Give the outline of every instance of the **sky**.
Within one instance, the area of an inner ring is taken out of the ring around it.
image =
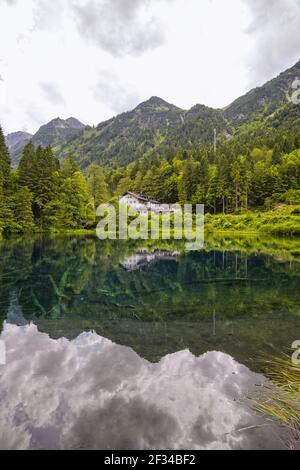
[[[198,103],[214,107],[224,107],[253,87],[261,85],[300,60],[300,0],[89,0],[0,0],[0,123],[6,133],[22,130],[35,133],[39,127],[54,118],[76,117],[85,124],[93,125],[134,107],[152,96],[158,96],[186,110]]]

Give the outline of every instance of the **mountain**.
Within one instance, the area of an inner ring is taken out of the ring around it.
[[[24,146],[28,143],[29,140],[33,137],[32,134],[25,132],[20,131],[12,133],[9,134],[5,137],[6,143],[9,149],[12,161],[12,165],[14,166],[17,164],[18,158],[22,151]]]
[[[231,131],[229,123],[225,119],[222,112],[206,106],[197,104],[181,116],[183,118],[180,126],[170,132],[165,141],[163,146],[176,147],[183,147],[186,149],[193,149],[206,144],[212,144],[214,136],[214,128],[220,137],[224,136],[225,137],[229,136]]]
[[[44,147],[49,146],[55,145],[56,141],[62,141],[69,142],[79,134],[86,126],[76,119],[72,117],[65,120],[58,118],[54,119],[48,123],[40,127],[38,131],[33,137],[32,141],[34,145],[40,145]]]
[[[66,145],[81,133],[87,127],[75,118],[71,117],[65,120],[57,118],[42,126],[40,128],[35,135],[24,132],[15,132],[6,136],[6,142],[10,152],[13,166],[17,165],[20,159],[24,147],[29,140],[32,140],[33,144],[37,146],[47,147],[48,146],[54,146],[58,142],[62,142]]]
[[[73,117],[71,117],[65,120],[65,122],[66,126],[72,129],[76,129],[80,130],[86,127],[85,125],[75,118]]]
[[[248,124],[255,124],[264,136],[266,129],[286,128],[298,126],[300,122],[300,107],[292,104],[290,98],[293,91],[292,86],[294,80],[300,76],[300,60],[298,63],[261,87],[257,87],[235,101],[223,110],[217,110],[201,105],[196,105],[189,110],[184,110],[155,96],[137,106],[135,109],[100,124],[94,129],[87,129],[70,143],[59,142],[55,149],[59,158],[64,158],[69,154],[73,154],[79,164],[83,167],[94,161],[102,165],[123,166],[143,156],[152,154],[166,148],[179,148],[194,149],[213,142],[214,129],[216,129],[219,140],[228,139],[241,133],[252,133],[254,128],[247,128]]]
[[[96,128],[88,128],[66,145],[63,141],[53,147],[59,158],[65,158],[68,154],[72,154],[79,164],[83,167],[94,161],[102,165],[123,166],[143,156],[167,146],[184,145],[188,147],[210,143],[213,139],[213,129],[216,128],[218,132],[227,132],[227,124],[221,112],[198,104],[189,111],[184,110],[157,97],[152,97],[147,101],[140,104],[133,110],[119,115],[109,120],[99,124]]]
[[[236,126],[249,122],[259,117],[268,117],[280,107],[288,103],[288,97],[290,97],[293,90],[292,85],[295,79],[300,78],[300,60],[298,63],[261,87],[258,87],[250,91],[245,95],[236,100],[224,110],[224,117]]]
[[[300,107],[291,103],[292,85],[295,79],[300,77],[300,60],[298,63],[261,87],[255,88],[236,100],[222,111],[198,104],[186,111],[155,96],[140,104],[133,110],[119,115],[101,123],[96,127],[86,126],[73,117],[66,120],[57,118],[40,128],[32,139],[34,145],[52,146],[55,153],[62,160],[69,155],[73,156],[81,167],[85,167],[92,162],[113,167],[125,166],[143,156],[150,156],[156,152],[160,152],[168,148],[196,149],[201,146],[213,143],[215,128],[219,139],[229,139],[233,136],[242,135],[245,140],[249,134],[254,140],[257,134],[264,137],[269,131],[280,128],[284,131],[293,127],[300,127]]]

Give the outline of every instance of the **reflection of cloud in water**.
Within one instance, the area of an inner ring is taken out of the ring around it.
[[[7,352],[7,366],[0,366],[0,448],[45,448],[160,449],[201,449],[280,448],[282,444],[277,436],[277,429],[266,426],[237,432],[237,430],[262,423],[262,418],[252,411],[244,401],[244,397],[263,379],[223,353],[211,352],[197,358],[188,351],[182,351],[165,357],[157,364],[152,364],[141,358],[130,348],[117,345],[93,333],[84,333],[71,342],[66,339],[52,340],[46,334],[40,333],[34,325],[18,326],[5,323],[1,338],[5,341]]]

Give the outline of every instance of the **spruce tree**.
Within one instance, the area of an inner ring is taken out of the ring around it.
[[[22,186],[26,186],[34,194],[34,189],[37,182],[38,177],[37,164],[36,151],[31,141],[24,147],[18,169],[19,175],[19,184]]]
[[[32,201],[33,197],[31,191],[26,187],[21,187],[17,192],[14,197],[14,217],[15,223],[19,226],[19,230],[24,233],[33,231],[34,227],[34,219],[32,209]]]
[[[19,167],[19,184],[23,187],[27,187],[32,194],[32,204],[34,216],[38,224],[41,228],[45,228],[44,213],[45,206],[53,199],[57,196],[57,174],[59,170],[59,161],[53,154],[51,148],[45,148],[39,147],[35,149],[31,141],[24,148]]]
[[[0,127],[0,170],[2,186],[4,193],[6,193],[9,188],[10,184],[10,156],[8,148],[6,145],[4,135],[1,126]]]
[[[51,148],[44,149],[39,147],[36,152],[37,178],[34,183],[33,190],[35,201],[35,203],[39,205],[40,211],[42,212],[45,205],[50,201],[55,198],[57,190],[56,185],[57,179],[55,175],[59,172],[59,162],[52,152]]]
[[[0,126],[0,235],[4,232],[8,232],[13,230],[14,226],[13,213],[11,207],[11,202],[9,198],[9,192],[11,184],[10,177],[10,157],[8,149],[6,145],[4,135]]]

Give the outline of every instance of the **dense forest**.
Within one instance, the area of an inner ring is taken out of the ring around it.
[[[300,232],[300,106],[293,102],[293,82],[300,74],[300,62],[269,82],[239,98],[223,110],[217,110],[199,104],[186,111],[155,96],[134,108],[94,127],[86,126],[74,118],[63,120],[58,118],[41,127],[35,135],[19,132],[4,137],[0,128],[0,233],[43,231],[62,231],[87,229],[96,227],[95,210],[100,203],[110,201],[117,202],[118,196],[128,190],[154,197],[158,202],[205,204],[208,225],[214,230],[226,228],[244,229],[262,226],[261,221],[251,219],[265,211],[271,213],[264,222],[277,233],[280,224],[286,227],[285,233],[295,234]],[[285,207],[286,213],[278,213],[275,221],[272,210]],[[226,214],[226,221],[221,219]]]
[[[102,169],[96,165],[90,165],[83,174],[71,158],[67,158],[61,165],[50,148],[34,147],[31,141],[25,146],[18,168],[13,170],[10,164],[10,156],[4,140],[3,132],[0,128],[0,233],[41,231],[82,229],[92,227],[95,221],[95,207],[108,198],[108,191]]]
[[[294,205],[300,204],[300,133],[297,126],[289,130],[279,125],[277,129],[267,127],[259,122],[244,126],[234,138],[219,140],[216,153],[212,145],[202,145],[196,150],[167,148],[158,153],[142,157],[124,168],[101,167],[94,162],[82,171],[71,156],[60,163],[50,148],[35,147],[31,141],[25,146],[17,169],[11,169],[9,152],[1,130],[0,135],[0,232],[58,231],[93,228],[95,224],[95,209],[100,203],[108,201],[129,190],[150,195],[161,202],[176,203],[204,203],[207,211],[212,214],[223,213],[240,213],[259,208],[265,210],[271,209],[280,203]]]
[[[234,139],[221,142],[215,154],[212,146],[203,146],[196,150],[191,151],[182,149],[176,151],[166,150],[162,155],[156,154],[149,158],[143,158],[129,165],[126,170],[122,169],[112,171],[109,177],[109,187],[112,192],[121,193],[129,189],[133,191],[149,194],[161,202],[204,203],[208,212],[215,213],[229,213],[258,207],[270,208],[278,202],[292,204],[300,203],[300,134],[291,132],[287,135],[280,131],[276,131],[272,136],[252,135],[247,134],[248,142],[243,134]],[[269,145],[260,145],[266,141]]]

